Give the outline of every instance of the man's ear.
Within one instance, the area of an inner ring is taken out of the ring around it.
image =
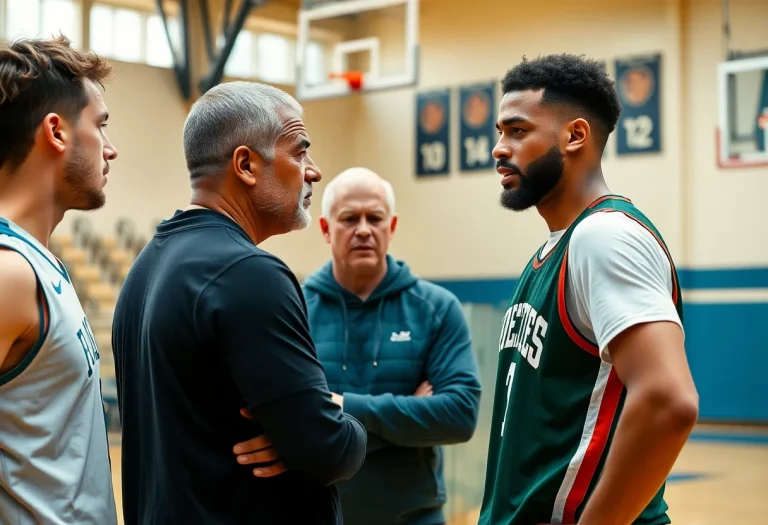
[[[266,166],[266,162],[258,153],[254,152],[245,146],[238,146],[233,153],[233,169],[238,178],[244,182],[247,186],[253,186],[257,183],[259,178],[263,173]]]
[[[42,132],[47,144],[51,146],[56,152],[61,153],[65,151],[68,144],[72,138],[72,132],[64,120],[57,113],[50,113],[44,117],[42,125]]]
[[[591,133],[591,129],[589,124],[584,118],[578,118],[571,122],[566,129],[568,134],[567,137],[566,148],[566,152],[573,153],[584,147],[584,146]]]
[[[397,215],[395,215],[391,218],[391,222],[390,229],[391,234],[394,234],[397,226],[398,220],[398,219]]]
[[[321,216],[319,219],[319,223],[322,234],[324,239],[325,239],[326,243],[330,244],[330,239],[329,224],[326,218]]]

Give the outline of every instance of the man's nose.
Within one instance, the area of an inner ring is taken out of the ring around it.
[[[363,236],[365,237],[370,236],[371,233],[369,224],[368,223],[365,219],[362,219],[358,224],[357,231],[356,229],[356,234],[359,236]]]
[[[310,161],[305,171],[305,181],[309,183],[319,183],[322,179],[322,173],[314,162],[311,158]]]

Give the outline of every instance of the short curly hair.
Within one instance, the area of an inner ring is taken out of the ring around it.
[[[576,107],[585,112],[585,116],[594,129],[595,120],[599,125],[597,132],[603,146],[611,132],[615,129],[621,110],[621,105],[613,82],[602,65],[597,61],[580,56],[569,54],[552,54],[528,61],[524,56],[522,62],[508,71],[501,82],[503,94],[513,91],[534,90],[544,89],[542,102],[547,103],[564,104]]]

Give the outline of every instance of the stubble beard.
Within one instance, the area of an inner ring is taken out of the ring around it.
[[[102,187],[97,187],[97,181],[101,181],[99,168],[95,168],[84,153],[81,143],[76,139],[73,150],[65,162],[63,170],[63,177],[66,184],[69,201],[66,206],[67,209],[86,211],[93,211],[102,208],[106,202],[106,197]]]

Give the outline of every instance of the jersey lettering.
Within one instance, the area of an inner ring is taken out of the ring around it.
[[[548,326],[547,320],[537,312],[535,308],[528,303],[517,303],[510,307],[505,313],[502,330],[499,342],[499,352],[508,348],[517,349],[533,368],[538,368]]]
[[[81,344],[86,360],[88,367],[88,377],[91,378],[93,371],[93,367],[100,358],[100,355],[95,340],[95,338],[91,330],[87,317],[84,317],[82,321],[82,326],[77,332],[77,337]]]

